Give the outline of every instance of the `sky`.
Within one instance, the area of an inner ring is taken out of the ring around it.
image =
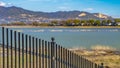
[[[11,6],[15,6],[23,8],[28,10],[37,11],[49,12],[64,11],[74,11],[72,10],[84,11],[92,13],[101,13],[111,16],[115,18],[120,18],[120,0],[0,0],[0,6],[7,6],[5,7]]]

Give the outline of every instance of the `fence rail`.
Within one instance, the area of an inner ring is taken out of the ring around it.
[[[99,68],[100,66],[95,63],[92,62],[81,56],[76,54],[69,50],[57,44],[56,43],[54,38],[51,38],[51,42],[46,41],[39,38],[34,37],[23,33],[17,32],[7,28],[2,27],[2,43],[0,49],[0,68]]]

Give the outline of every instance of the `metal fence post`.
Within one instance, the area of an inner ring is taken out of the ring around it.
[[[13,32],[14,31],[10,30],[10,37],[11,43],[10,41],[11,49],[11,68],[13,68],[13,60],[12,62],[13,58],[13,50],[12,52],[13,48]]]
[[[29,68],[31,68],[31,36],[29,36]]]
[[[100,66],[98,65],[99,68],[104,68],[104,64],[102,62]]]
[[[21,62],[20,64],[21,58],[20,60],[21,56],[21,54],[20,56],[21,52],[20,48],[21,50],[20,46],[21,48],[20,43],[21,45],[20,41],[21,43],[20,38],[20,31],[18,34],[18,43],[19,53],[18,57],[19,55],[19,62],[18,66],[19,64],[18,68],[21,68],[21,64],[20,66]]]
[[[22,34],[22,68],[24,68],[24,34]]]
[[[39,39],[39,68],[41,68],[41,39]]]
[[[54,53],[54,47],[55,43],[54,40],[55,40],[52,36],[51,41],[51,57],[52,61],[51,64],[51,68],[55,68],[54,63],[55,58]]]
[[[28,68],[28,35],[25,35],[26,41],[26,45],[25,43],[26,47],[26,68]]]
[[[42,40],[42,49],[41,47],[42,51],[42,68],[44,68],[44,40]]]
[[[5,40],[4,33],[5,35],[4,31],[4,27],[2,27],[2,43],[3,51],[2,49],[3,53],[3,58],[2,56],[3,60],[3,68],[5,68]]]
[[[17,42],[16,31],[14,31],[14,40],[15,52],[15,68],[17,68],[17,51],[16,53],[17,49]]]
[[[38,39],[36,37],[36,68],[38,68]]]

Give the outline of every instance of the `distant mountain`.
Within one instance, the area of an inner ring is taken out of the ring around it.
[[[71,19],[69,18],[74,19],[86,19],[84,20],[91,19],[100,19],[98,20],[107,19],[114,19],[112,17],[104,14],[96,13],[92,13],[81,11],[65,11],[51,12],[37,12],[28,10],[18,7],[13,6],[11,7],[4,7],[0,6],[0,18],[2,19],[6,19],[6,18],[10,19],[8,18],[14,19],[18,18],[16,19],[26,18],[24,19],[33,18],[40,18],[55,19]]]

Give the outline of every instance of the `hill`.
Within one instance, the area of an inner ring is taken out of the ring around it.
[[[23,21],[29,21],[29,19],[43,20],[44,18],[44,20],[57,19],[61,20],[70,19],[83,19],[81,20],[85,19],[83,20],[94,19],[100,20],[107,19],[114,19],[112,17],[104,14],[98,13],[91,13],[83,11],[64,11],[50,12],[39,12],[41,11],[37,12],[28,10],[18,7],[15,6],[7,7],[0,6],[0,19],[2,19],[1,22],[2,20],[9,21],[20,21],[18,20]]]

